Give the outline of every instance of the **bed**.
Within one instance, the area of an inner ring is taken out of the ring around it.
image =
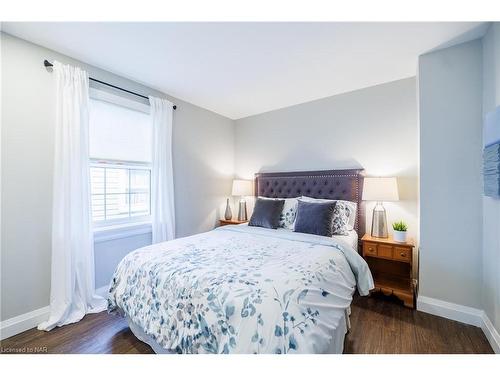
[[[282,229],[275,230],[243,225],[221,227],[209,232],[149,246],[130,253],[122,260],[115,271],[108,295],[108,311],[125,315],[133,333],[159,353],[342,353],[344,338],[349,325],[348,314],[353,294],[357,288],[360,295],[367,295],[374,285],[367,264],[357,252],[357,242],[364,223],[361,195],[363,170],[337,170],[316,172],[262,173],[256,175],[256,195],[272,198],[287,198],[305,195],[316,198],[349,200],[358,204],[356,222],[351,235],[325,237]]]

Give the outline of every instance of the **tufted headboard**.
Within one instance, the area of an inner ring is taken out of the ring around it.
[[[305,195],[313,198],[334,199],[344,200],[356,202],[358,206],[357,216],[354,229],[357,231],[359,240],[365,233],[365,207],[364,203],[361,199],[363,186],[364,169],[346,169],[344,170],[310,171],[300,172],[281,172],[259,173],[255,174],[255,195],[274,198],[291,198]]]

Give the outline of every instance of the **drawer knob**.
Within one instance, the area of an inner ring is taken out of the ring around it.
[[[406,253],[402,252],[400,254],[401,257],[406,257]]]

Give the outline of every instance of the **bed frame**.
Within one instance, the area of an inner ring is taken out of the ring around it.
[[[357,216],[354,228],[358,235],[358,250],[360,247],[361,239],[365,232],[365,203],[361,200],[363,187],[364,169],[346,169],[344,170],[306,171],[296,172],[280,172],[258,173],[255,176],[255,196],[260,196],[274,198],[292,198],[304,195],[314,198],[346,200],[356,202],[358,206]]]

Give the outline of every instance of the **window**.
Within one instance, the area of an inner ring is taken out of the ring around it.
[[[143,221],[148,219],[151,213],[150,192],[151,171],[149,166],[128,165],[126,164],[119,165],[109,164],[99,163],[92,163],[90,168],[91,186],[92,218],[95,223],[120,223],[134,221]]]
[[[94,94],[90,102],[89,137],[91,196],[91,209],[94,226],[101,227],[113,225],[149,221],[151,213],[151,126],[148,113],[144,113],[149,108],[145,105],[143,110],[139,110],[136,102],[130,106],[123,98],[119,98],[119,104],[109,102],[109,97],[96,99]]]

